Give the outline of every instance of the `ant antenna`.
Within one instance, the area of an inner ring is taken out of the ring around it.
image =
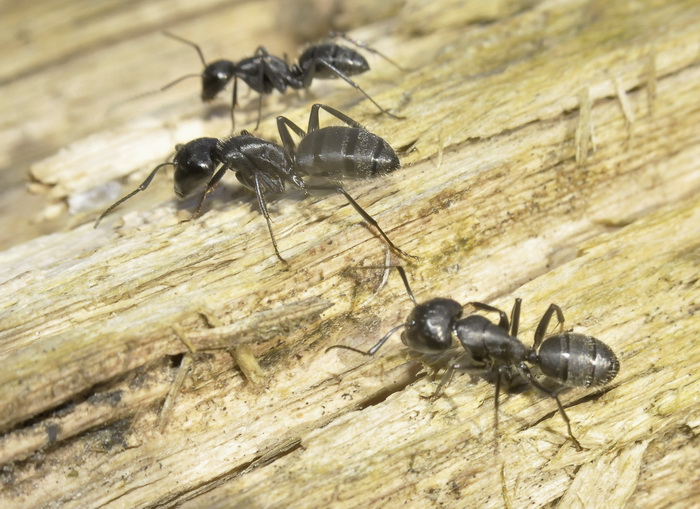
[[[417,302],[410,287],[405,270],[402,265],[385,265],[383,266],[367,266],[349,267],[348,270],[352,269],[354,270],[377,269],[388,269],[395,268],[399,273],[402,279],[408,295],[411,301],[417,306]]]
[[[165,31],[161,32],[166,36],[184,43],[194,48],[197,52],[199,56],[202,63],[203,67],[207,67],[206,61],[200,46],[193,42],[171,33],[171,32]]]
[[[174,162],[168,162],[157,165],[154,169],[139,187],[124,197],[120,199],[103,212],[98,218],[95,223],[94,228],[97,228],[102,219],[118,206],[138,193],[146,189],[153,179],[158,171],[162,168],[166,166],[175,166]]]
[[[406,323],[403,323],[394,327],[387,333],[372,347],[367,352],[345,345],[334,345],[327,348],[325,352],[335,348],[345,349],[368,356],[373,356],[395,332],[407,325]],[[416,306],[417,303],[411,289],[403,266],[399,265],[390,265],[380,268],[396,268],[402,279],[410,299]],[[362,269],[369,268],[375,268],[373,267],[357,267]]]
[[[191,78],[195,77],[196,78],[201,77],[201,74],[190,73],[180,77],[162,87],[158,89],[152,90],[135,95],[123,100],[119,101],[115,103],[109,107],[106,113],[108,115],[112,113],[116,109],[129,102],[160,93],[185,80]]]
[[[374,355],[378,350],[389,338],[392,335],[401,328],[405,327],[407,325],[404,323],[393,328],[383,337],[371,348],[367,352],[345,345],[333,345],[329,347],[325,350],[326,353],[330,350],[335,348],[340,349],[344,349],[359,353],[363,355],[370,356]]]
[[[197,78],[201,77],[201,73],[189,73],[178,78],[158,89],[152,90],[135,95],[111,105],[106,112],[107,115],[111,114],[113,111],[126,103],[160,93],[185,80],[191,78]],[[206,69],[206,62],[203,53],[198,45],[181,37],[166,31],[161,32],[166,36],[192,46],[196,50],[203,65]]]

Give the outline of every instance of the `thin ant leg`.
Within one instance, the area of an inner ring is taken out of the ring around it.
[[[348,76],[334,66],[326,61],[321,59],[314,59],[309,69],[315,69],[315,64],[320,64],[360,92],[368,99],[383,113],[395,119],[402,119],[406,118],[393,114],[381,106],[366,92]],[[308,72],[313,76],[314,70]]]
[[[499,309],[484,303],[478,302],[470,302],[469,305],[471,305],[477,309],[485,311],[498,313],[500,318],[499,320],[498,327],[505,330],[507,334],[510,328],[509,325],[509,321],[508,317],[505,312]]]
[[[384,274],[379,289],[383,288],[388,280],[390,269],[395,268],[399,271],[410,299],[416,306],[417,303],[414,297],[406,276],[403,266],[395,265],[390,265],[391,257],[391,250],[387,245],[385,266],[368,266],[348,267],[348,270],[350,270],[384,269]]]
[[[435,391],[431,397],[434,401],[442,395],[442,390],[444,386],[450,383],[454,375],[455,367],[457,365],[454,361],[450,361],[447,368],[445,372],[441,378]]]
[[[397,265],[392,267],[397,269],[403,281],[405,287],[410,298],[414,305],[418,305],[411,289],[403,266]]]
[[[237,98],[237,93],[238,75],[234,72],[233,77],[234,85],[233,83],[232,104],[230,112],[232,125],[231,132],[233,133],[235,129],[235,116],[234,112],[237,105],[238,107]],[[264,62],[264,58],[268,56],[269,54],[263,46],[259,46],[253,56],[261,58],[261,62]],[[263,94],[259,93],[258,115],[257,122],[254,130],[257,130],[259,126],[261,118],[262,104]],[[262,84],[266,69],[263,65],[259,65],[259,71],[258,82]]]
[[[512,309],[511,316],[511,330],[510,335],[517,338],[519,327],[519,323],[521,307],[522,299],[520,298],[516,298]]]
[[[207,184],[205,190],[202,195],[195,211],[190,218],[183,222],[192,220],[197,218],[200,216],[203,205],[208,195],[215,189],[219,182],[223,177],[228,169],[229,167],[225,166],[220,169],[216,173]]]
[[[233,80],[234,84],[233,85],[232,99],[231,114],[230,112],[232,125],[231,132],[233,133],[235,129],[235,117],[234,112],[237,105],[237,91],[238,77],[234,74]]]
[[[533,348],[536,352],[537,351],[546,334],[552,316],[556,311],[559,326],[563,329],[564,317],[563,313],[560,307],[555,304],[551,304],[543,316],[535,332]]]
[[[520,374],[525,378],[536,388],[556,401],[559,411],[566,424],[569,435],[578,451],[584,450],[583,448],[574,435],[572,431],[569,418],[565,411],[563,406],[556,392],[549,390],[534,378],[526,364],[521,363],[517,368]]]
[[[327,348],[324,352],[327,352],[332,349],[343,349],[352,351],[363,355],[370,356],[374,355],[389,338],[392,335],[398,330],[406,326],[405,323],[394,327],[371,348],[366,352],[349,346],[343,345],[333,345]]]
[[[496,451],[498,451],[498,439],[499,435],[498,431],[499,425],[499,417],[500,397],[502,378],[503,375],[509,376],[509,366],[502,365],[495,368],[496,374],[495,394],[494,401],[494,426],[496,447]],[[483,374],[484,366],[475,367],[477,366],[465,366],[455,363],[450,366],[452,370],[469,371],[477,371]]]
[[[483,366],[463,365],[459,363],[459,360],[465,357],[471,358],[469,352],[465,352],[455,359],[452,359],[448,364],[448,366],[440,381],[436,390],[431,397],[435,399],[441,395],[443,387],[449,383],[454,375],[454,371],[469,372],[474,372],[483,373],[484,368]]]
[[[256,59],[258,72],[257,79],[257,85],[260,89],[258,101],[258,116],[255,128],[256,131],[259,127],[262,115],[262,109],[263,95],[269,94],[272,90],[267,90],[268,86],[283,93],[287,86],[286,75],[282,75],[270,65],[272,60],[269,53],[264,46],[258,46],[254,54],[254,58]]]
[[[259,65],[258,82],[262,86],[264,79],[266,67],[264,58],[267,56],[267,52],[264,48],[260,47],[255,51],[257,56],[260,52],[261,61],[261,65]],[[258,116],[255,128],[256,131],[259,127],[262,111],[262,106],[263,94],[261,91],[259,94],[258,109]]]
[[[278,131],[283,145],[287,153],[292,157],[296,154],[296,145],[293,140],[289,131],[290,128],[295,134],[301,138],[305,138],[306,134],[300,127],[284,116],[278,116],[277,119]]]
[[[496,454],[499,447],[499,434],[498,430],[499,426],[499,398],[500,394],[502,373],[503,367],[499,367],[496,371],[497,373],[495,389],[494,412],[494,429],[495,437],[494,435]]]
[[[254,129],[256,131],[259,127],[261,119],[262,111],[263,93],[259,94],[258,109],[258,115],[256,125]]]
[[[396,246],[389,238],[378,224],[375,219],[366,212],[345,190],[342,186],[326,185],[306,185],[304,189],[317,190],[333,190],[343,195],[364,220],[377,229],[384,240],[396,253],[406,258],[419,259],[418,257],[408,254]]]
[[[319,119],[319,109],[323,109],[328,113],[332,115],[350,127],[351,127],[367,131],[367,129],[356,121],[343,113],[331,107],[317,103],[312,106],[309,118],[308,131],[310,133],[319,129],[320,122]]]
[[[394,66],[400,70],[406,72],[409,70],[400,65],[396,62],[387,56],[375,49],[371,47],[366,43],[356,40],[348,36],[346,33],[338,31],[331,31],[328,37],[329,39],[336,38],[340,38],[354,45],[380,57]]]
[[[276,255],[280,261],[286,265],[288,265],[287,261],[283,258],[279,252],[272,228],[272,223],[269,215],[257,172],[256,171],[253,175],[255,187],[255,191],[260,208],[266,220],[271,239]]]
[[[162,168],[166,166],[174,166],[174,163],[170,162],[166,162],[158,165],[154,169],[139,187],[130,193],[113,204],[99,216],[94,225],[94,228],[97,228],[102,219],[118,206],[138,193],[144,190],[148,187],[158,171]]]

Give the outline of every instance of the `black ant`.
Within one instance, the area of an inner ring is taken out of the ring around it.
[[[287,87],[298,90],[309,88],[314,79],[327,79],[340,78],[367,97],[380,111],[394,118],[400,118],[382,107],[354,81],[349,77],[368,71],[369,67],[367,60],[357,51],[348,47],[329,42],[309,46],[300,56],[297,63],[289,66],[286,60],[269,54],[263,46],[259,46],[252,57],[244,58],[237,63],[229,60],[222,59],[207,63],[200,47],[195,43],[166,31],[164,35],[189,45],[197,51],[204,68],[202,74],[187,74],[171,82],[158,90],[137,96],[138,97],[163,91],[188,78],[201,76],[202,82],[201,99],[205,102],[210,102],[234,79],[231,112],[232,130],[235,126],[234,111],[237,104],[237,86],[239,78],[259,95],[257,129],[260,123],[262,106],[262,96],[271,94],[275,90],[285,94]],[[378,51],[361,42],[353,40],[344,33],[332,32],[328,39],[341,38],[357,46],[381,57],[398,68],[403,70],[398,64]]]
[[[544,339],[552,317],[555,313],[559,324],[563,327],[564,317],[559,305],[551,304],[541,319],[534,336],[534,344],[530,349],[517,339],[521,304],[521,299],[515,299],[510,321],[504,311],[481,302],[469,302],[477,310],[499,313],[499,321],[496,325],[482,315],[472,315],[462,318],[463,306],[449,298],[434,298],[418,305],[415,299],[402,266],[394,266],[401,276],[410,299],[415,305],[405,322],[393,328],[367,352],[343,345],[335,345],[326,349],[342,348],[366,355],[374,355],[379,349],[398,329],[405,328],[400,338],[406,346],[418,352],[431,355],[442,354],[452,346],[452,337],[456,336],[471,358],[482,365],[479,369],[485,368],[496,372],[495,403],[495,426],[497,431],[499,396],[502,376],[510,380],[514,371],[536,388],[555,400],[568,429],[568,433],[578,450],[583,449],[572,433],[569,419],[558,396],[558,390],[550,390],[540,383],[532,374],[528,363],[539,367],[543,374],[565,386],[580,387],[601,386],[610,382],[619,372],[619,362],[614,352],[604,343],[593,337],[571,332],[560,332]],[[441,381],[436,394],[456,369],[472,369],[476,366],[461,365],[452,360]]]
[[[282,115],[276,119],[283,146],[256,137],[246,131],[227,139],[199,138],[178,147],[173,161],[158,165],[138,188],[113,204],[96,220],[95,228],[105,216],[120,204],[147,188],[157,172],[165,166],[174,166],[174,191],[179,198],[190,196],[206,185],[192,218],[198,218],[206,198],[228,170],[233,171],[241,184],[255,192],[260,209],[265,217],[276,256],[286,263],[279,253],[265,199],[265,192],[282,194],[288,184],[307,193],[311,190],[331,190],[342,194],[365,221],[375,227],[388,246],[402,256],[414,258],[395,246],[378,224],[345,190],[338,182],[344,179],[363,179],[377,176],[399,169],[400,162],[395,152],[385,140],[367,130],[348,116],[328,106],[316,104],[311,107],[307,133]],[[347,125],[319,128],[319,109],[323,109]],[[329,183],[323,184],[310,184],[304,181],[303,176],[317,177]],[[300,136],[301,140],[297,148],[288,129]]]

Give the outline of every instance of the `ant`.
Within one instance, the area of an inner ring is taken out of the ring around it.
[[[237,87],[239,78],[259,94],[258,117],[255,129],[259,128],[262,106],[262,96],[271,94],[275,90],[285,94],[287,87],[297,90],[310,88],[313,79],[327,79],[340,78],[367,97],[381,112],[395,118],[401,118],[391,113],[382,107],[354,81],[349,77],[368,71],[370,67],[366,59],[357,51],[349,47],[329,42],[309,46],[300,56],[297,63],[288,66],[287,60],[269,54],[263,46],[259,46],[252,57],[244,58],[238,62],[222,59],[207,63],[199,45],[165,30],[164,35],[189,45],[197,51],[204,68],[201,74],[187,74],[154,91],[136,97],[164,91],[182,81],[192,77],[201,77],[202,81],[201,99],[205,102],[209,102],[225,88],[233,78],[233,88],[231,112],[232,128],[235,128],[234,110],[237,104]],[[364,43],[355,40],[340,32],[330,32],[328,40],[340,38],[381,57],[401,70],[405,70],[391,59]]]
[[[532,375],[529,364],[539,367],[543,374],[564,386],[579,387],[601,386],[610,382],[619,372],[619,362],[615,354],[606,344],[590,336],[569,332],[560,332],[544,339],[552,317],[556,314],[559,326],[563,327],[564,317],[561,308],[552,303],[542,317],[535,332],[533,347],[526,347],[517,337],[520,317],[521,299],[516,298],[510,320],[504,311],[480,302],[467,303],[480,311],[499,313],[499,321],[497,325],[482,315],[472,315],[462,318],[463,306],[449,298],[434,298],[420,304],[416,302],[403,267],[393,266],[399,273],[414,307],[405,322],[393,328],[366,352],[355,348],[343,345],[334,345],[326,349],[340,348],[371,356],[399,329],[404,328],[401,339],[406,346],[420,353],[432,355],[442,354],[452,346],[452,337],[456,336],[467,354],[483,368],[496,372],[495,403],[495,428],[497,432],[500,385],[503,377],[510,380],[515,372],[536,388],[555,400],[567,427],[569,436],[578,450],[583,449],[572,432],[569,419],[558,396],[558,390],[549,390]],[[477,366],[460,365],[453,358],[434,395],[439,395],[441,388],[455,370],[473,369]]]
[[[342,194],[363,219],[375,227],[388,246],[403,257],[416,258],[395,246],[378,224],[346,191],[339,182],[345,179],[364,179],[392,172],[400,167],[400,162],[395,152],[384,139],[368,131],[353,119],[329,106],[314,104],[311,109],[307,133],[284,116],[277,117],[278,129],[283,146],[256,137],[246,131],[227,139],[199,138],[177,147],[173,161],[158,165],[138,188],[111,205],[96,221],[95,228],[106,215],[122,203],[147,188],[159,170],[166,166],[174,166],[174,190],[179,199],[192,195],[206,185],[191,220],[199,216],[206,198],[228,170],[233,171],[241,185],[255,192],[260,209],[265,218],[276,256],[284,263],[275,239],[265,197],[266,192],[283,194],[288,184],[307,193],[311,190],[331,190]],[[324,110],[347,125],[341,126],[319,127],[319,108]],[[319,178],[327,183],[311,184],[304,181],[304,176]],[[293,140],[290,129],[302,139],[297,147]]]

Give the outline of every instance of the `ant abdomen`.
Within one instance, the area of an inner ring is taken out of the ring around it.
[[[358,180],[368,179],[394,171],[400,167],[400,161],[392,147],[382,138],[363,129],[355,129],[342,126],[330,126],[314,132],[302,139],[296,151],[296,164],[298,169],[305,174],[333,179],[344,178]]]
[[[303,80],[305,76],[312,74],[315,78],[326,79],[331,79],[339,77],[337,73],[328,68],[328,63],[335,68],[340,68],[348,76],[361,74],[369,70],[369,65],[366,59],[359,53],[351,48],[335,44],[327,43],[308,47],[298,59],[300,71],[298,76]],[[309,70],[314,65],[313,71]]]
[[[602,386],[614,379],[619,370],[619,362],[614,352],[604,343],[593,337],[576,333],[564,333],[551,336],[544,340],[537,352],[538,364],[543,374],[556,380],[564,385],[579,387]]]

